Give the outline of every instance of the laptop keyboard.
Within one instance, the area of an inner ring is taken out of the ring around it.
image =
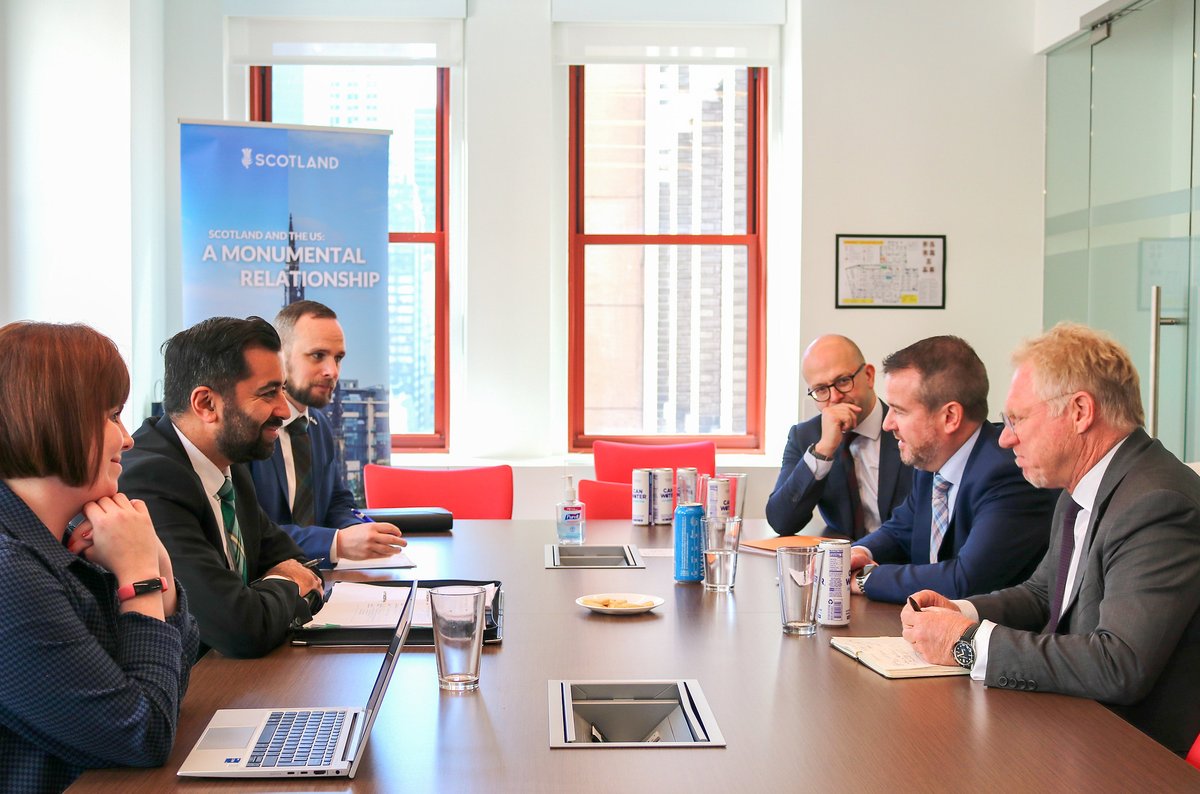
[[[344,710],[324,711],[284,711],[271,713],[250,755],[247,766],[253,768],[323,766],[330,766],[346,714]]]

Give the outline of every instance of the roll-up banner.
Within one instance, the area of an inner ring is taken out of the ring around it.
[[[387,224],[388,132],[268,124],[181,120],[181,169],[183,326],[214,316],[262,316],[270,322],[282,306],[308,298],[334,309],[345,332],[347,353],[333,401],[325,408],[344,461],[346,485],[362,500],[362,466],[368,462],[388,463],[390,457],[387,292],[388,245]]]

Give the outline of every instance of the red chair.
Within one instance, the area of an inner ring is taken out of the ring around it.
[[[586,517],[593,519],[619,519],[632,520],[632,485],[627,483],[618,483],[581,479],[578,484],[578,499],[586,505]]]
[[[715,475],[715,443],[711,441],[656,445],[652,444],[636,444],[598,440],[592,445],[596,480],[615,483],[631,483],[633,468],[696,468],[700,474]]]
[[[1198,736],[1192,747],[1186,757],[1186,760],[1191,764],[1198,769],[1200,769],[1200,736]]]
[[[511,519],[513,504],[513,471],[510,465],[454,469],[413,469],[367,464],[364,468],[364,484],[367,509],[378,507],[439,507],[449,510],[456,519]]]

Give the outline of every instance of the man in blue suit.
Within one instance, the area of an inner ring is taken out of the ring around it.
[[[818,509],[827,527],[823,534],[858,539],[878,528],[905,499],[911,488],[912,469],[901,462],[895,437],[881,429],[889,409],[874,393],[875,370],[852,340],[836,334],[818,337],[805,350],[801,369],[809,387],[808,394],[820,407],[820,414],[791,428],[778,480],[766,506],[766,515],[772,528],[781,535],[797,534],[811,520],[814,508]]]
[[[901,460],[917,469],[908,498],[879,529],[862,539],[852,549],[852,590],[877,600],[901,603],[913,592],[930,589],[958,599],[1024,582],[1046,551],[1057,491],[1038,490],[1023,478],[1011,451],[999,446],[1002,425],[986,422],[988,381],[983,363],[966,341],[950,335],[924,339],[888,356],[883,363],[890,410],[882,427],[897,436]]]
[[[251,471],[260,504],[266,513],[290,535],[310,558],[323,560],[322,567],[331,567],[340,559],[362,560],[389,556],[406,544],[399,530],[391,524],[363,521],[356,512],[353,496],[344,484],[329,419],[321,410],[332,400],[345,352],[344,334],[336,315],[329,307],[314,301],[303,300],[287,305],[278,314],[273,322],[282,340],[285,378],[284,389],[290,413],[269,459],[251,463]]]

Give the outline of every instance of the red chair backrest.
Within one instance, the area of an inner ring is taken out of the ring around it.
[[[453,469],[413,469],[367,464],[364,468],[364,484],[367,510],[376,507],[439,507],[449,510],[456,519],[511,519],[513,502],[513,473],[510,465]]]
[[[1197,736],[1197,738],[1185,759],[1196,768],[1200,769],[1200,736]]]
[[[715,442],[707,441],[657,445],[649,444],[636,444],[598,440],[592,445],[596,480],[619,483],[631,483],[633,468],[696,468],[700,474],[715,475]]]
[[[632,520],[632,484],[606,482],[587,479],[580,479],[578,486],[578,499],[586,505],[586,516],[592,519],[621,519]]]

